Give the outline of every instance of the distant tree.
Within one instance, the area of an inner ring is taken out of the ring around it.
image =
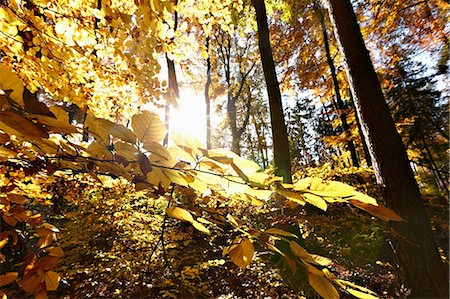
[[[270,41],[270,36],[265,5],[264,0],[251,0],[256,13],[256,18],[258,29],[259,48],[265,79],[269,101],[271,121],[274,155],[274,165],[276,169],[276,174],[283,177],[283,180],[288,183],[292,181],[290,166],[289,145],[283,111],[283,108],[280,89],[275,68]]]

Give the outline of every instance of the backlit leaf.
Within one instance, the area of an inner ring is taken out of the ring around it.
[[[166,210],[167,215],[173,218],[184,221],[192,223],[195,221],[193,217],[190,212],[182,208],[176,207],[168,207]]]
[[[4,112],[0,112],[0,129],[11,135],[15,135],[30,138],[48,138],[48,134],[42,129],[38,127],[34,124],[28,120],[15,113],[7,111],[2,111]]]
[[[209,229],[207,228],[202,224],[197,221],[193,221],[192,223],[193,227],[200,231],[209,235],[210,233]]]
[[[372,215],[386,221],[392,220],[393,221],[404,221],[400,216],[390,209],[386,207],[382,206],[377,206],[361,202],[357,200],[350,200],[350,202],[355,206],[365,211],[366,211]]]
[[[299,238],[296,235],[286,231],[280,229],[274,228],[270,228],[266,230],[265,233],[275,235],[279,235],[289,237]]]
[[[59,274],[53,271],[50,271],[46,272],[44,277],[46,286],[46,289],[49,291],[54,291],[58,288],[60,280],[60,278]]]
[[[233,242],[236,246],[229,250],[230,259],[231,259],[233,263],[242,268],[246,268],[249,265],[253,258],[254,254],[254,247],[251,241],[247,238],[243,238],[241,239],[237,239]]]
[[[166,134],[166,129],[164,125],[157,114],[145,110],[138,114],[137,114],[132,117],[132,126],[133,130],[137,137],[142,143],[153,142],[161,142]]]
[[[339,298],[339,294],[335,287],[333,285],[326,277],[322,276],[319,276],[311,273],[308,275],[308,279],[310,284],[319,295],[326,299],[335,299]]]
[[[25,106],[23,98],[24,86],[22,80],[13,72],[3,64],[0,64],[0,89],[4,91],[11,90],[10,98],[23,107]]]

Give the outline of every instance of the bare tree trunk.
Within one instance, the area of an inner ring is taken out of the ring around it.
[[[166,135],[163,142],[164,145],[168,145],[169,136],[170,114],[170,105],[173,105],[179,97],[179,90],[174,62],[166,54],[166,58],[168,69],[168,79],[169,83],[168,88],[168,98],[166,102],[165,113],[165,124],[167,131]],[[178,22],[178,14],[176,10],[174,13],[174,32],[177,28]],[[177,0],[175,0],[174,2],[175,6],[177,4]]]
[[[348,76],[356,106],[356,110],[362,122],[364,134],[370,150],[378,183],[384,185],[385,198],[387,205],[406,221],[392,223],[394,247],[402,272],[403,279],[407,287],[411,289],[411,298],[449,298],[447,274],[436,247],[435,241],[433,237],[430,223],[426,215],[419,189],[409,164],[408,158],[400,136],[397,132],[387,104],[384,99],[381,87],[362,37],[351,2],[347,0],[329,0],[330,6],[330,18],[333,22],[336,36],[340,43],[341,50],[346,59]]]
[[[345,106],[341,96],[339,83],[337,78],[336,69],[330,52],[329,41],[327,30],[323,14],[319,6],[316,1],[314,3],[315,9],[320,21],[324,43],[327,61],[330,69],[336,100],[336,111],[341,121],[341,125],[347,140],[347,148],[350,153],[352,165],[359,168],[359,163],[354,142],[351,138],[350,128],[347,121],[347,114],[345,111]]]
[[[362,131],[361,121],[358,115],[355,110],[356,117],[355,117],[358,129],[359,136],[360,136],[363,148],[365,158],[367,166],[370,167],[372,166],[372,160],[370,154],[369,149],[366,142],[364,135]],[[355,104],[350,90],[350,102],[353,109],[355,109]]]
[[[207,73],[206,71],[207,76],[204,93],[205,98],[206,112],[206,145],[207,149],[211,149],[211,122],[210,105],[210,101],[209,90],[211,83],[211,62],[209,54],[209,37],[207,37],[206,40],[206,48],[207,54],[208,56],[206,60],[207,68]]]
[[[435,177],[437,184],[440,189],[448,194],[449,190],[446,182],[441,175],[440,171],[437,166],[435,162],[426,140],[425,136],[422,135],[422,141],[424,145],[424,147],[428,156],[430,167]]]
[[[276,174],[283,177],[284,182],[292,182],[291,174],[289,150],[289,145],[282,104],[281,94],[277,78],[270,42],[270,37],[264,0],[252,0],[252,3],[255,9],[259,38],[259,47],[268,94],[271,119],[271,123],[273,139],[274,157],[274,163],[276,170]]]

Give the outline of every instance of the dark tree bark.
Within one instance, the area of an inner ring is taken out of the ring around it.
[[[206,145],[207,149],[211,149],[211,124],[210,103],[210,98],[209,91],[211,83],[211,62],[209,54],[209,47],[210,49],[209,41],[209,37],[207,37],[206,40],[206,49],[208,56],[206,60],[207,68],[206,75],[207,75],[204,93],[205,98],[206,112]]]
[[[269,100],[270,114],[273,140],[274,156],[274,165],[276,169],[275,174],[283,177],[284,182],[292,182],[290,164],[289,145],[282,104],[281,94],[275,68],[270,41],[270,36],[265,5],[264,0],[251,0],[256,13],[256,18],[258,29],[259,48]]]
[[[396,129],[387,104],[384,99],[381,87],[362,37],[352,5],[349,0],[329,0],[330,8],[330,18],[334,24],[335,33],[347,63],[347,71],[356,106],[356,110],[362,122],[364,134],[370,150],[378,183],[383,184],[386,204],[404,219],[404,222],[395,222],[391,224],[394,233],[392,237],[396,253],[402,272],[402,277],[407,287],[411,289],[411,298],[449,298],[447,274],[436,247],[435,241],[433,237],[430,223],[426,216],[422,198],[401,139]]]
[[[170,125],[170,105],[173,105],[179,97],[179,89],[178,84],[174,62],[166,54],[166,58],[168,70],[168,92],[166,104],[165,109],[165,124],[167,131],[167,133],[163,141],[163,145],[168,145]],[[178,14],[176,10],[174,13],[174,32],[177,28],[178,22]],[[177,4],[177,0],[175,0],[174,3]]]
[[[335,100],[336,111],[341,121],[341,126],[343,130],[347,140],[347,149],[349,150],[352,163],[353,166],[358,167],[360,166],[357,155],[356,150],[355,144],[351,138],[350,128],[347,121],[347,114],[344,108],[346,108],[341,96],[339,83],[337,77],[336,69],[331,55],[329,44],[329,40],[326,26],[323,14],[319,6],[315,0],[314,7],[317,15],[318,15],[321,26],[322,34],[323,36],[327,62],[329,66],[333,84],[335,95],[336,102]]]

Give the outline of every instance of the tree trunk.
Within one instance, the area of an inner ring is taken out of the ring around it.
[[[438,253],[429,221],[426,216],[422,199],[399,134],[396,130],[368,52],[365,46],[350,0],[329,0],[330,6],[330,18],[333,22],[336,36],[340,43],[341,50],[346,58],[348,77],[356,106],[356,110],[362,122],[364,134],[370,150],[378,183],[384,184],[385,198],[387,205],[403,218],[405,222],[395,222],[391,224],[394,233],[392,237],[406,287],[411,288],[411,298],[448,298],[448,283],[446,271]]]
[[[448,194],[449,191],[447,185],[440,172],[440,171],[435,162],[424,135],[422,135],[422,139],[424,147],[428,156],[428,160],[432,171],[435,177],[435,179],[439,188],[447,194]]]
[[[164,145],[168,145],[169,134],[170,116],[170,105],[174,105],[179,97],[179,90],[174,62],[166,54],[166,58],[168,69],[168,97],[166,102],[165,113],[165,124],[167,131],[166,135],[163,142]],[[178,14],[176,10],[174,13],[174,31],[176,31],[178,23]],[[175,6],[177,4],[177,0],[175,0],[174,2]]]
[[[336,111],[341,121],[341,125],[344,133],[347,140],[347,148],[350,153],[352,165],[359,168],[359,163],[355,145],[351,137],[350,128],[347,121],[347,114],[345,110],[345,106],[341,96],[339,83],[337,77],[336,69],[331,55],[329,44],[329,40],[326,26],[323,14],[319,6],[315,0],[314,4],[315,10],[319,18],[321,26],[325,49],[327,62],[329,66],[333,84],[336,100]]]
[[[206,109],[206,145],[207,149],[211,149],[211,126],[210,101],[209,90],[211,83],[211,62],[209,54],[209,37],[207,37],[206,40],[206,49],[208,56],[206,60],[207,68],[207,72],[206,74],[207,76],[204,93]]]
[[[273,58],[270,42],[270,37],[264,0],[252,0],[252,3],[255,9],[258,31],[259,48],[264,74],[268,94],[272,129],[274,154],[274,165],[276,169],[275,174],[283,177],[284,182],[292,182],[291,176],[289,150],[289,146],[284,118],[281,95],[275,69],[275,64]]]
[[[365,139],[364,135],[362,131],[361,121],[358,115],[355,110],[356,117],[355,118],[357,124],[359,136],[360,136],[363,148],[364,153],[364,157],[366,161],[367,166],[370,167],[372,166],[372,158],[371,160],[370,152]],[[350,103],[352,107],[352,109],[355,109],[355,104],[350,90]]]

